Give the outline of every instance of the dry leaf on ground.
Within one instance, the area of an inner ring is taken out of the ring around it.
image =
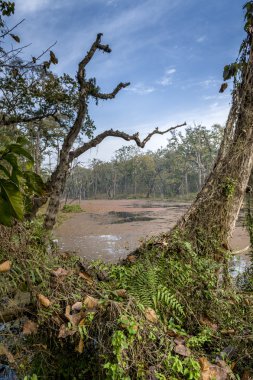
[[[71,315],[71,309],[70,305],[67,305],[65,311],[65,317],[71,322],[73,326],[78,326],[79,322],[84,318],[85,314],[85,312],[84,311],[80,311],[79,313]]]
[[[95,298],[91,296],[87,295],[85,299],[84,300],[84,304],[87,309],[93,309],[97,307],[98,305],[98,299]]]
[[[58,335],[58,338],[67,338],[65,337],[71,336],[75,334],[77,330],[73,329],[69,329],[65,324],[62,324],[60,327]]]
[[[211,330],[216,331],[218,330],[218,325],[212,322],[207,318],[203,317],[200,318],[200,323],[205,326],[209,327]]]
[[[8,260],[0,264],[0,273],[8,272],[11,268],[11,266],[12,264],[10,260]]]
[[[210,363],[207,358],[203,357],[199,359],[199,361],[201,368],[201,380],[214,380],[212,379],[220,380],[224,380],[228,379],[229,375],[231,374],[231,370],[229,366],[223,361],[219,361],[218,364],[220,365],[212,364]]]
[[[159,322],[158,321],[158,317],[155,311],[151,308],[147,308],[145,311],[145,316],[147,320],[153,323]]]
[[[83,354],[84,348],[84,340],[81,338],[78,344],[75,349],[75,351],[81,354],[82,352]]]
[[[61,268],[56,269],[58,270],[52,271],[53,275],[57,276],[55,277],[60,277],[67,276],[69,273],[69,271],[65,269],[60,267]]]
[[[37,297],[41,305],[47,308],[51,305],[51,302],[48,298],[41,294],[38,294]]]
[[[132,263],[136,262],[137,259],[136,256],[132,255],[128,255],[130,256],[127,256],[127,260]]]
[[[0,344],[0,356],[2,355],[6,356],[7,359],[9,363],[14,363],[15,361],[14,357],[13,356],[9,350],[2,344]]]
[[[83,278],[88,284],[92,285],[94,283],[93,279],[88,273],[80,272],[79,275],[79,277]]]
[[[174,347],[174,352],[182,356],[187,357],[191,356],[191,352],[189,348],[182,344],[179,344]]]
[[[72,305],[71,309],[74,311],[80,311],[81,310],[83,305],[82,302],[78,301],[80,302],[76,302],[76,303]]]
[[[119,289],[114,292],[118,295],[117,296],[124,298],[128,297],[127,296],[127,292],[126,289]]]
[[[24,323],[23,328],[23,334],[26,335],[36,334],[38,329],[38,326],[34,321],[28,320]]]

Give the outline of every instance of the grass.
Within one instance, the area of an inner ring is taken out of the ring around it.
[[[30,307],[25,312],[26,318],[32,319],[38,326],[38,333],[22,339],[22,335],[16,336],[13,344],[7,339],[6,344],[15,357],[14,367],[21,377],[36,373],[39,379],[57,378],[66,379],[111,379],[122,380],[147,379],[153,374],[158,379],[175,379],[198,380],[200,376],[199,357],[205,357],[212,362],[228,346],[237,347],[236,357],[231,359],[234,363],[233,372],[240,375],[244,368],[252,363],[253,351],[252,337],[253,301],[252,292],[243,293],[231,283],[219,282],[218,268],[222,265],[209,256],[199,256],[188,242],[176,234],[169,244],[164,235],[143,245],[137,261],[133,263],[129,261],[121,265],[107,265],[98,261],[88,265],[75,256],[57,252],[38,221],[29,224],[17,226],[12,229],[2,228],[0,243],[0,262],[10,259],[13,265],[9,272],[0,274],[0,299],[12,298],[17,290],[30,292],[32,301]],[[177,341],[183,341],[183,348],[190,350],[189,358],[176,353]],[[38,293],[50,300],[50,305],[46,307],[38,301]],[[68,312],[76,302],[82,302],[81,312]],[[55,276],[55,271],[60,268],[65,271],[63,276]],[[87,295],[94,297],[91,305],[85,301]],[[225,361],[230,364],[231,358],[224,357]],[[64,337],[58,336],[61,331]]]
[[[84,212],[84,211],[81,207],[80,205],[76,204],[65,204],[62,209],[61,211],[64,213],[77,213]]]

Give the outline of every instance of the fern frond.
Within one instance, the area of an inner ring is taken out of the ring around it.
[[[168,288],[162,285],[159,285],[157,291],[156,302],[161,304],[161,306],[165,306],[170,308],[170,309],[176,316],[180,316],[181,317],[185,315],[182,305],[179,302],[174,294],[172,294]]]

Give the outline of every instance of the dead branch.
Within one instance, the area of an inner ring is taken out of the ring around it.
[[[0,38],[4,38],[5,36],[9,34],[15,29],[22,23],[26,20],[24,19],[21,20],[21,21],[14,25],[11,29],[7,29],[1,36],[0,34]]]
[[[2,117],[0,120],[0,127],[3,126],[7,126],[20,123],[27,123],[35,121],[42,120],[49,117],[54,116],[57,111],[58,110],[54,110],[54,111],[48,113],[40,116],[30,116],[32,117],[19,115],[14,116],[6,117],[6,115],[2,115]]]
[[[115,97],[121,89],[125,88],[130,85],[130,82],[122,83],[123,82],[119,83],[111,93],[104,93],[94,92],[95,88],[93,87],[89,93],[89,94],[97,99],[101,99],[106,100],[115,98]]]
[[[123,139],[126,141],[134,141],[138,147],[143,148],[145,147],[146,143],[150,140],[152,136],[156,134],[163,135],[174,130],[183,126],[186,126],[186,122],[182,123],[184,124],[177,125],[173,127],[171,127],[163,131],[161,131],[157,128],[150,133],[141,141],[139,137],[139,133],[136,133],[132,135],[130,135],[124,132],[116,130],[117,131],[111,130],[107,130],[98,135],[94,138],[88,142],[83,144],[83,145],[75,150],[70,152],[69,158],[69,162],[71,162],[76,158],[90,149],[97,146],[98,145],[107,137],[118,137]]]
[[[84,72],[86,65],[90,62],[94,55],[96,51],[97,50],[101,50],[107,53],[111,52],[109,45],[105,45],[101,44],[101,39],[103,35],[103,33],[98,33],[96,39],[93,43],[91,47],[79,64],[77,75],[78,82],[81,87],[83,87],[85,83],[84,80],[85,76],[85,72]]]

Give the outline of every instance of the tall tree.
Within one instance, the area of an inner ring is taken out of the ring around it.
[[[176,229],[187,233],[188,235],[200,249],[215,249],[210,243],[216,241],[220,246],[224,245],[227,246],[228,239],[233,231],[244,197],[245,192],[253,166],[253,1],[249,1],[244,5],[246,23],[245,25],[246,37],[241,46],[238,59],[233,63],[224,67],[224,81],[234,77],[234,86],[232,96],[232,105],[226,125],[223,139],[217,159],[212,171],[195,201],[188,211],[177,224]],[[220,91],[223,91],[227,86],[226,81],[222,86]]]
[[[74,121],[64,139],[59,156],[59,161],[50,179],[47,183],[47,189],[49,200],[48,206],[45,218],[44,227],[49,230],[53,228],[59,208],[61,195],[63,192],[66,182],[68,171],[73,160],[77,158],[82,154],[101,143],[106,138],[110,136],[122,138],[126,141],[134,141],[140,147],[144,147],[154,134],[164,134],[180,126],[185,125],[185,123],[168,129],[164,131],[159,131],[158,128],[148,134],[146,138],[141,141],[138,133],[131,135],[121,131],[116,130],[107,130],[86,142],[78,148],[73,150],[73,146],[86,124],[87,128],[85,130],[90,138],[90,125],[94,126],[90,121],[88,113],[88,105],[90,98],[94,98],[98,103],[98,100],[105,100],[114,99],[121,89],[128,87],[130,83],[119,83],[111,93],[102,93],[97,85],[94,78],[86,79],[86,67],[90,62],[97,50],[107,53],[111,53],[110,46],[102,44],[102,33],[99,33],[87,53],[79,63],[76,77],[78,90],[77,100],[74,108],[75,116]],[[34,213],[43,202],[44,204],[46,199],[40,199],[34,203]],[[55,118],[59,118],[56,114]]]

